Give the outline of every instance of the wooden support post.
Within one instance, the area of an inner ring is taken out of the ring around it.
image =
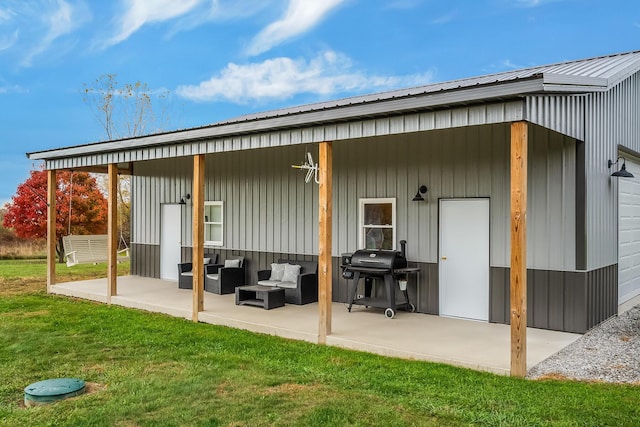
[[[107,304],[111,304],[111,297],[117,295],[117,255],[118,237],[117,220],[118,216],[117,201],[118,185],[117,164],[109,164],[107,177],[108,181],[108,229],[107,233],[108,237],[107,248],[108,249],[107,260],[108,269],[107,274],[108,283],[107,298]]]
[[[193,234],[192,239],[193,289],[193,303],[192,320],[198,322],[198,313],[204,310],[204,266],[203,262],[204,256],[204,187],[205,165],[205,155],[194,155],[193,180]]]
[[[47,292],[51,292],[51,288],[56,282],[56,264],[57,260],[56,247],[57,242],[56,235],[56,193],[57,185],[56,170],[49,170],[48,173],[47,200],[48,205],[47,210]]]
[[[527,242],[526,233],[527,190],[527,172],[528,128],[526,122],[514,122],[511,126],[511,252],[510,275],[510,306],[511,350],[511,367],[510,372],[512,376],[525,377],[527,371],[526,362],[527,292],[526,274],[527,276],[526,251]]]
[[[319,191],[319,247],[318,254],[319,318],[319,324],[318,343],[322,344],[326,344],[326,337],[331,334],[332,312],[332,202],[332,142],[323,142],[319,144],[319,174],[320,178]]]

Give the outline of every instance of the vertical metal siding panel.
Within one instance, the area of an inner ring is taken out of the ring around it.
[[[421,175],[428,172],[428,168],[423,173],[422,169],[427,167],[430,163],[429,151],[429,145],[427,141],[428,135],[420,135],[419,138],[403,135],[402,140],[404,147],[398,166],[405,165],[407,171],[402,175],[406,178],[402,184],[404,194],[400,195],[397,201],[397,212],[402,214],[403,210],[398,207],[404,203],[406,207],[402,216],[398,215],[398,226],[405,222],[401,229],[407,230],[404,237],[407,241],[407,257],[413,261],[419,261],[423,259],[422,255],[429,246],[428,239],[424,239],[421,230],[430,225],[421,221],[422,211],[428,208],[421,203],[411,201],[419,186],[423,184]]]
[[[403,115],[398,117],[394,117],[390,119],[390,131],[392,134],[396,134],[404,132],[404,119]]]
[[[343,232],[344,225],[340,218],[343,218],[342,213],[345,208],[347,195],[345,189],[346,180],[344,175],[345,167],[344,156],[345,158],[344,143],[333,143],[333,196],[332,227],[333,245],[332,257],[340,256],[340,254],[346,252],[346,237]]]
[[[404,132],[408,133],[413,132],[417,132],[419,129],[420,119],[418,114],[408,114],[404,116]]]
[[[291,142],[290,142],[292,145],[299,144],[302,142],[302,137],[301,130],[297,129],[296,130],[292,130],[290,133],[291,138]]]
[[[376,134],[376,121],[374,120],[367,120],[362,122],[362,136],[364,137],[368,137],[375,136]]]
[[[349,123],[349,138],[359,138],[363,136],[362,122],[356,122],[352,123]]]
[[[451,111],[449,110],[445,110],[443,111],[439,111],[435,112],[435,129],[439,129],[450,128],[451,126]]]
[[[471,165],[475,160],[469,159],[468,152],[468,147],[465,133],[460,129],[453,129],[453,143],[451,146],[453,150],[452,155],[452,163],[457,165],[451,169],[451,174],[450,176],[453,182],[453,197],[467,197],[466,188],[466,182],[468,178],[467,174]]]
[[[607,92],[600,94],[593,94],[587,100],[587,117],[585,142],[587,162],[587,193],[589,197],[587,201],[587,225],[588,268],[593,269],[617,263],[617,234],[616,230],[617,204],[617,179],[608,177],[611,172],[606,165],[607,159],[616,159],[618,143],[635,151],[640,151],[640,121],[632,119],[637,116],[640,100],[638,85],[639,74],[636,73]]]
[[[326,139],[325,132],[325,127],[323,126],[317,126],[312,129],[313,134],[311,140],[312,138],[312,142],[318,142],[329,141]]]
[[[469,119],[468,115],[469,111],[467,108],[463,109],[451,110],[451,127],[461,127],[469,125]]]
[[[431,112],[427,113],[423,113],[419,115],[419,127],[421,131],[427,131],[435,129],[436,125],[436,116],[434,112]]]
[[[314,138],[313,129],[311,128],[306,128],[302,130],[301,135],[301,143],[309,143],[313,142]]]
[[[439,200],[443,195],[443,178],[442,170],[446,168],[443,158],[445,148],[447,144],[444,138],[440,132],[424,134],[425,142],[424,146],[428,148],[428,157],[430,160],[425,183],[428,188],[427,196],[426,200],[428,201],[427,207],[422,207],[428,218],[428,227],[420,233],[420,260],[438,263],[439,209]]]
[[[481,178],[481,172],[484,168],[482,152],[486,151],[486,146],[479,144],[477,127],[472,127],[461,128],[460,130],[466,141],[466,147],[465,152],[467,160],[466,161],[467,167],[466,165],[465,193],[467,197],[474,197],[487,196],[479,193],[479,185]]]
[[[325,125],[324,128],[325,136],[324,134],[325,141],[332,141],[336,139],[337,137],[337,125],[331,124],[327,125]]]
[[[502,125],[490,125],[490,133],[486,136],[491,139],[487,142],[491,148],[492,155],[491,170],[491,205],[490,242],[491,246],[490,261],[491,266],[509,267],[510,240],[509,233],[510,187],[509,163],[510,153],[509,137],[510,131],[508,126]]]
[[[273,217],[271,209],[273,209],[273,197],[272,189],[274,180],[273,176],[275,172],[273,166],[266,168],[258,166],[257,170],[262,172],[258,182],[259,186],[260,214],[260,247],[262,251],[273,250],[273,241],[269,237],[269,230],[273,225]],[[264,153],[254,153],[257,165],[264,164],[264,159],[267,158],[267,164],[277,165],[271,155],[274,151],[270,150],[260,150]]]
[[[527,221],[528,231],[527,235],[528,243],[527,259],[529,268],[540,268],[545,265],[547,256],[546,252],[548,238],[547,225],[549,220],[555,220],[557,215],[547,219],[549,207],[547,198],[550,190],[548,179],[549,131],[535,126],[529,126],[528,185],[528,209]],[[557,182],[553,187],[557,188]]]
[[[282,207],[285,201],[282,197],[281,190],[282,175],[285,169],[284,167],[279,167],[272,172],[273,179],[268,190],[267,200],[271,201],[267,215],[267,246],[274,251],[281,251],[281,238],[282,234],[280,231],[286,227],[283,222],[282,213]],[[279,156],[277,150],[269,150],[271,153],[271,162],[275,164]]]
[[[417,246],[418,236],[409,236],[408,229],[408,211],[415,208],[415,203],[410,201],[410,197],[411,191],[408,187],[407,180],[407,171],[412,165],[407,160],[407,138],[403,135],[394,136],[394,142],[389,146],[388,153],[388,159],[386,175],[387,181],[386,185],[389,193],[397,197],[396,208],[396,244],[403,239],[409,241],[413,246]],[[416,260],[415,252],[406,254],[410,260]]]

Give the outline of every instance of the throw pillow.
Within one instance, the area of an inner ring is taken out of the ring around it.
[[[268,280],[272,280],[281,281],[283,277],[286,264],[278,264],[275,263],[271,264],[271,272],[270,279]]]
[[[224,265],[224,267],[236,267],[234,268],[240,267],[240,259],[232,259],[228,260],[225,260]]]
[[[282,279],[283,282],[288,282],[297,283],[297,279],[300,273],[301,266],[299,265],[286,264],[284,269],[284,273]]]

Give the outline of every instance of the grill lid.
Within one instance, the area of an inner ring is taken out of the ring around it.
[[[388,250],[365,250],[357,250],[351,257],[350,270],[372,271],[370,270],[391,271],[400,268],[405,268],[407,264],[406,258],[399,252]]]

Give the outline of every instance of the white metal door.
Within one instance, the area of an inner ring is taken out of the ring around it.
[[[439,315],[487,321],[489,312],[489,199],[453,199],[455,200],[440,200],[439,267]]]
[[[611,178],[618,180],[619,190],[618,224],[618,304],[621,304],[640,294],[640,179],[640,164],[626,157],[626,169],[634,174],[635,178]]]
[[[181,206],[172,204],[164,204],[161,210],[161,244],[160,248],[161,252],[160,273],[161,279],[178,281],[177,265],[181,260],[181,226],[182,222],[181,215]]]

